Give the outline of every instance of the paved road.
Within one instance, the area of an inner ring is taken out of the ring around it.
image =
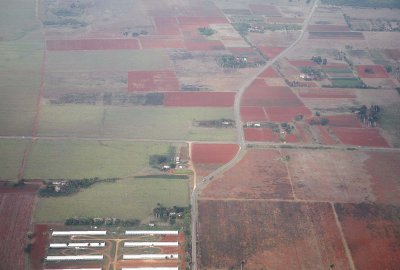
[[[239,150],[237,154],[232,160],[216,170],[199,182],[193,190],[191,195],[192,215],[192,270],[197,270],[197,230],[198,212],[197,197],[200,192],[208,182],[225,171],[229,169],[239,162],[245,154],[247,147],[244,136],[243,124],[240,115],[240,107],[241,99],[245,91],[248,87],[260,74],[273,65],[276,61],[282,57],[295,46],[300,42],[307,30],[307,27],[318,5],[319,0],[316,0],[303,24],[301,32],[298,38],[287,48],[268,62],[259,72],[245,82],[241,87],[235,97],[234,108],[235,119],[237,127]]]

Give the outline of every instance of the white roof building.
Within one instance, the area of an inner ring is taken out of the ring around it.
[[[80,235],[106,235],[107,231],[53,231],[52,234],[52,236],[63,236]]]
[[[103,255],[80,255],[76,256],[48,256],[46,257],[46,261],[74,261],[81,260],[85,261],[94,260],[103,260]]]
[[[50,248],[75,248],[80,247],[78,248],[87,247],[105,247],[105,242],[99,242],[95,243],[52,243],[50,244]]]

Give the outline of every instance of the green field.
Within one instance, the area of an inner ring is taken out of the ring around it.
[[[69,217],[79,216],[92,217],[115,217],[123,219],[132,218],[137,218],[143,221],[150,216],[154,207],[159,203],[167,207],[178,206],[187,206],[189,203],[189,180],[177,179],[129,179],[119,181],[115,183],[106,183],[98,184],[88,189],[68,197],[50,198],[40,198],[34,214],[34,218],[36,222],[62,222]]]
[[[107,71],[114,72],[119,71],[142,70],[159,70],[168,69],[170,66],[170,62],[166,53],[162,50],[107,50],[103,51],[71,51],[49,52],[47,60],[47,72],[79,72],[102,71]]]
[[[324,72],[329,73],[352,73],[353,71],[349,68],[323,68]]]
[[[324,4],[333,5],[344,5],[348,6],[367,7],[377,7],[396,8],[400,8],[400,1],[396,0],[322,0],[323,5]]]
[[[331,80],[332,84],[333,87],[342,88],[363,88],[364,84],[362,81],[356,78],[333,78],[329,80]]]
[[[399,146],[400,148],[400,105],[398,104],[392,104],[394,105],[387,106],[382,108],[382,114],[380,122],[381,127],[388,132],[391,136],[393,142],[393,146],[398,148]]]
[[[4,139],[0,141],[0,180],[12,179],[16,179],[18,175],[18,171],[22,160],[24,151],[29,141],[23,140],[14,140]]]
[[[176,108],[154,107],[145,107],[139,106],[131,107],[79,105],[46,105],[42,107],[41,116],[39,124],[38,134],[44,136],[72,136],[125,138],[148,139],[191,140],[234,140],[236,135],[235,129],[200,128],[192,126],[193,120],[208,120],[224,118],[233,118],[233,110],[229,108]]]
[[[37,140],[32,147],[31,152],[27,161],[24,179],[77,179],[95,177],[103,178],[124,177],[129,176],[137,173],[148,165],[149,156],[155,154],[163,154],[167,152],[169,144],[105,141],[89,141],[67,140]]]

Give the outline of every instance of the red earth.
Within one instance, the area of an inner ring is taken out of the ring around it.
[[[245,128],[244,131],[245,140],[248,141],[260,141],[275,142],[279,142],[280,140],[279,134],[272,131],[272,129],[268,128]]]
[[[178,22],[176,18],[174,17],[154,17],[154,20],[156,29],[156,33],[159,35],[179,35],[181,34]]]
[[[34,227],[34,231],[33,246],[31,254],[31,266],[33,270],[39,270],[43,268],[43,266],[42,259],[45,257],[46,249],[48,242],[48,231],[49,227],[45,224],[36,224]]]
[[[336,127],[332,127],[333,132],[339,139],[343,144],[359,146],[382,147],[389,147],[389,145],[385,139],[379,134],[379,129],[373,128],[356,128]]]
[[[264,108],[270,121],[279,122],[288,122],[293,121],[293,120],[296,116],[301,115],[306,119],[313,115],[312,114],[312,113],[307,107],[303,106],[283,106],[279,107],[266,107]]]
[[[0,244],[0,269],[6,269],[21,270],[25,269],[25,254],[24,249],[27,242],[27,235],[31,221],[33,208],[35,203],[36,193],[32,191],[28,192],[25,190],[20,193],[18,188],[13,189],[8,189],[4,194],[0,189]]]
[[[314,67],[319,65],[313,61],[309,60],[290,60],[289,63],[294,66],[297,67]]]
[[[400,205],[400,192],[398,192],[400,188],[400,181],[399,183],[400,175],[400,154],[393,152],[374,152],[370,151],[372,152],[367,152],[368,158],[364,162],[364,167],[367,171],[370,177],[371,185],[375,198],[375,202],[385,204],[389,204]]]
[[[268,68],[259,75],[259,78],[273,78],[280,77],[280,76],[277,72],[273,67],[270,67]]]
[[[235,96],[235,92],[169,92],[164,94],[164,106],[189,107],[232,107],[234,103]]]
[[[383,66],[377,65],[358,65],[360,66],[356,66],[356,68],[358,75],[362,78],[387,78],[389,77],[386,71]],[[370,72],[366,72],[366,70],[370,70]]]
[[[236,166],[227,171],[207,185],[201,194],[201,198],[216,199],[242,199],[246,198],[251,199],[293,199],[291,186],[285,163],[279,150],[265,150],[255,149],[249,150]]]
[[[305,130],[305,125],[302,123],[296,123],[295,126],[298,133],[301,138],[302,142],[305,143],[310,143],[311,141],[311,137]]]
[[[137,50],[141,48],[137,39],[83,39],[81,40],[47,40],[46,43],[47,50],[52,51],[61,51],[82,50]]]
[[[342,99],[344,98],[353,99],[357,97],[351,90],[333,89],[302,89],[298,91],[300,98],[324,98],[333,99],[338,98]]]
[[[346,25],[309,25],[307,29],[312,32],[312,31],[317,32],[345,32],[350,31],[349,27]]]
[[[266,121],[268,120],[267,116],[264,111],[263,107],[240,107],[240,111],[241,119],[246,122],[249,121]]]
[[[175,91],[179,91],[179,83],[177,79],[174,71],[170,70],[163,70],[161,71],[132,71],[128,72],[128,91],[133,92],[138,91],[161,92]]]
[[[262,53],[263,54],[269,58],[269,59],[273,59],[275,56],[279,55],[282,51],[286,49],[285,47],[273,47],[261,46],[257,46],[257,47]]]
[[[342,114],[344,115],[339,115],[325,116],[323,117],[329,120],[329,126],[348,127],[356,127],[360,128],[362,127],[361,123],[358,118],[354,115],[350,114]]]
[[[365,40],[364,36],[362,32],[309,32],[309,39],[324,39],[343,40]]]
[[[264,15],[270,17],[280,17],[282,16],[281,13],[276,6],[272,5],[264,4],[250,4],[249,7],[253,14],[256,15]]]
[[[328,132],[325,127],[319,125],[315,127],[318,129],[320,137],[322,140],[323,144],[328,145],[332,145],[337,143],[335,141]]]
[[[344,235],[345,235],[356,269],[370,270],[381,269],[398,269],[400,264],[400,243],[399,238],[400,218],[400,207],[391,205],[380,205],[363,203],[361,204],[335,204],[336,211],[342,225]]]
[[[191,51],[195,51],[200,50],[198,51],[217,50],[224,50],[225,48],[222,42],[218,40],[209,40],[201,38],[196,38],[198,39],[187,39],[186,38],[185,43],[187,50]]]
[[[240,267],[241,261],[245,261],[244,269],[329,269],[333,263],[335,269],[346,270],[350,269],[332,208],[330,203],[303,203],[283,201],[279,202],[262,200],[252,201],[231,200],[227,201],[219,200],[199,200],[199,207],[200,220],[199,225],[199,241],[200,263],[201,269],[228,269],[232,267],[235,269]]]
[[[177,18],[178,20],[180,25],[195,25],[199,27],[206,26],[207,26],[210,24],[225,24],[229,23],[225,17],[194,17],[182,16]]]
[[[152,49],[163,48],[180,49],[180,48],[184,49],[185,47],[185,43],[183,39],[179,38],[174,38],[158,37],[155,36],[151,37],[146,37],[140,38],[140,42],[143,49]]]
[[[234,158],[240,147],[236,144],[200,144],[196,143],[192,144],[191,155],[191,159],[194,164],[200,163],[203,164],[223,164],[228,162]]]

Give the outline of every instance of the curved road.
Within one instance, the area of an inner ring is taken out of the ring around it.
[[[301,32],[298,38],[288,47],[279,54],[269,61],[267,63],[260,71],[246,81],[241,87],[235,97],[234,107],[234,111],[238,137],[239,150],[237,154],[233,159],[202,179],[202,181],[197,183],[193,190],[191,196],[192,214],[192,270],[197,270],[197,231],[198,211],[197,198],[199,193],[210,180],[231,168],[241,160],[246,151],[246,144],[244,136],[243,124],[240,115],[240,107],[241,99],[245,91],[256,78],[263,72],[270,67],[301,41],[306,31],[312,17],[315,11],[318,6],[319,0],[316,0],[303,24]]]

